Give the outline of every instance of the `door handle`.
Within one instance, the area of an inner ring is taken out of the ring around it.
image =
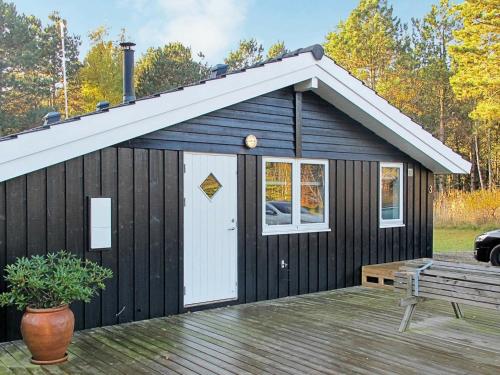
[[[230,227],[232,228],[228,228],[228,230],[232,231],[236,229],[236,227]]]

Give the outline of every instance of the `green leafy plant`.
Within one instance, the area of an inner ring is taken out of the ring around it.
[[[97,294],[99,290],[105,289],[105,280],[113,276],[112,271],[88,260],[83,260],[65,250],[41,256],[37,255],[28,258],[24,257],[20,258],[13,264],[6,266],[4,277],[8,284],[8,290],[0,295],[0,306],[14,305],[22,312],[27,306],[40,309],[56,307],[76,301],[90,302],[91,298]]]

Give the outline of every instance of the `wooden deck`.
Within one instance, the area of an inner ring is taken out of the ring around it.
[[[70,361],[63,365],[42,367],[30,365],[29,354],[21,341],[0,344],[0,374],[52,373],[57,374],[144,374],[167,373],[195,374],[263,374],[336,374],[340,373],[381,374],[500,374],[500,313],[464,306],[465,320],[455,320],[450,304],[437,301],[430,301],[419,306],[411,330],[403,334],[396,332],[404,310],[398,306],[398,295],[390,291],[357,287],[237,306],[84,331],[77,333],[70,348]]]

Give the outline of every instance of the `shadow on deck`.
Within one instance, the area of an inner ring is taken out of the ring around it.
[[[406,374],[418,373],[433,374],[500,374],[500,313],[464,305],[465,320],[455,320],[450,304],[437,301],[429,301],[419,306],[410,331],[401,335],[397,330],[404,310],[398,306],[399,296],[391,291],[355,287],[346,289],[266,301],[84,331],[76,333],[70,348],[70,361],[62,365],[41,367],[29,364],[29,353],[21,341],[0,344],[0,374],[40,373],[69,374],[144,374],[165,373],[200,374],[261,373],[284,374],[323,374],[354,373],[377,374],[391,373]]]

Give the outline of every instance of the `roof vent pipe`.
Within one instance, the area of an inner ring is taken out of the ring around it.
[[[58,112],[49,112],[43,117],[44,121],[44,125],[49,125],[60,121],[61,119],[61,114]]]
[[[96,111],[104,111],[108,109],[109,109],[110,103],[109,101],[101,101],[96,104]]]
[[[210,78],[217,78],[221,76],[226,74],[229,66],[226,64],[218,64],[211,68]]]
[[[126,103],[136,100],[134,89],[134,84],[133,80],[134,76],[134,50],[131,48],[135,46],[135,43],[129,42],[123,42],[119,44],[123,50],[123,102]]]

